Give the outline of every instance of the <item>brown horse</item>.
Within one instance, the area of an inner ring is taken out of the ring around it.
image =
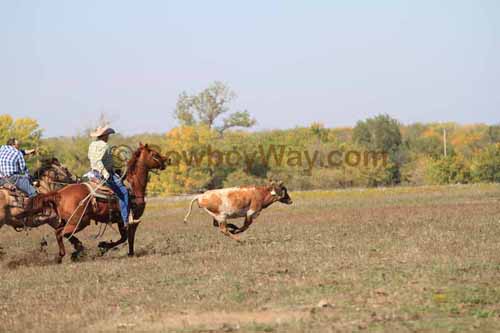
[[[36,170],[33,174],[34,179],[39,193],[47,193],[55,191],[69,184],[72,184],[78,182],[78,178],[72,174],[65,166],[61,164],[57,158],[54,157],[43,160],[41,167]]]
[[[128,240],[129,250],[129,257],[134,255],[134,241],[138,223],[130,223],[127,229],[120,223],[121,219],[119,211],[118,203],[115,199],[111,202],[98,200],[88,203],[91,198],[91,192],[86,184],[71,184],[57,191],[60,196],[56,209],[61,222],[55,233],[59,247],[59,256],[58,260],[60,263],[65,255],[63,236],[69,240],[75,249],[71,257],[75,260],[84,249],[83,243],[74,235],[89,225],[91,220],[103,223],[118,223],[120,239],[114,242],[100,242],[98,247],[106,251]],[[127,165],[126,179],[131,189],[130,204],[133,220],[139,220],[145,209],[145,197],[149,171],[156,169],[164,170],[166,166],[165,158],[157,151],[146,145],[140,144]]]
[[[58,196],[50,193],[66,184],[76,182],[76,178],[55,158],[51,158],[43,161],[42,166],[33,173],[39,194],[32,202],[32,207],[23,207],[23,202],[27,196],[18,191],[12,192],[6,189],[0,189],[0,229],[4,224],[12,227],[17,231],[21,231],[27,228],[34,228],[46,224],[56,229],[60,226],[59,219],[54,209],[55,203]]]
[[[26,195],[14,194],[9,189],[0,189],[0,229],[4,224],[12,227],[17,231],[21,231],[30,228],[38,227],[44,224],[49,224],[53,227],[57,227],[58,223],[56,212],[54,208],[58,199],[58,194],[54,192],[39,194],[30,201],[26,200]]]

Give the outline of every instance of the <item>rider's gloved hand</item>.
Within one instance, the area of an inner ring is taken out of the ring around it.
[[[102,176],[103,176],[105,180],[109,180],[111,175],[110,174],[105,168],[102,172]]]

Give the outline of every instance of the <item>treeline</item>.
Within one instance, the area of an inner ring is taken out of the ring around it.
[[[293,190],[323,189],[353,187],[436,184],[447,184],[500,181],[500,125],[461,125],[454,123],[438,123],[402,125],[396,120],[384,114],[358,122],[354,128],[327,128],[318,123],[309,126],[285,130],[259,131],[252,132],[227,128],[223,130],[203,123],[184,124],[164,134],[148,134],[129,136],[114,135],[110,144],[117,145],[127,145],[135,149],[139,142],[148,143],[160,149],[164,155],[168,155],[172,164],[165,171],[152,175],[149,190],[151,195],[194,192],[228,186],[262,183],[270,178],[283,180]],[[74,173],[80,175],[88,170],[87,150],[90,140],[87,132],[73,137],[41,138],[42,132],[35,119],[22,118],[14,120],[9,115],[1,115],[0,138],[4,143],[11,136],[18,137],[26,148],[39,147],[39,155],[28,161],[31,168],[36,168],[44,157],[56,156]],[[446,131],[446,150],[444,143],[444,131]]]

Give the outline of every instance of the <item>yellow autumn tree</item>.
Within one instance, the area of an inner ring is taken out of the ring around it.
[[[39,146],[42,133],[42,129],[40,129],[37,120],[30,118],[19,118],[15,119],[11,116],[7,114],[2,114],[0,117],[0,144],[2,145],[6,143],[9,138],[16,138],[21,144],[21,148],[34,148]],[[27,161],[30,168],[36,166],[36,161],[32,158]]]
[[[19,118],[14,120],[9,114],[4,114],[0,116],[0,144],[4,144],[10,138],[16,138],[20,141],[23,146],[33,146],[38,145],[42,132],[36,120],[29,118]]]
[[[170,164],[165,171],[156,176],[152,177],[149,188],[150,191],[156,194],[196,192],[207,188],[213,176],[215,167],[217,166],[215,159],[213,164],[208,163],[207,155],[210,151],[210,149],[215,150],[220,136],[215,129],[211,129],[206,125],[195,125],[193,126],[179,126],[169,131],[166,135],[166,143],[162,150],[163,155],[169,159]]]

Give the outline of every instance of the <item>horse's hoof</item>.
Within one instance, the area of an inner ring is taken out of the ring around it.
[[[55,258],[55,263],[57,264],[61,264],[63,259],[63,257],[61,256],[59,256]]]
[[[108,252],[108,249],[106,249],[108,248],[98,247],[100,257],[101,256],[105,255],[104,254]]]
[[[84,252],[83,246],[82,248],[76,251],[71,254],[71,258],[73,261],[77,261],[78,260],[83,256]]]
[[[136,255],[133,253],[128,253],[128,257],[133,257]]]
[[[100,243],[99,241],[98,248],[107,250],[108,249],[110,248],[109,243],[104,241],[101,241]]]

